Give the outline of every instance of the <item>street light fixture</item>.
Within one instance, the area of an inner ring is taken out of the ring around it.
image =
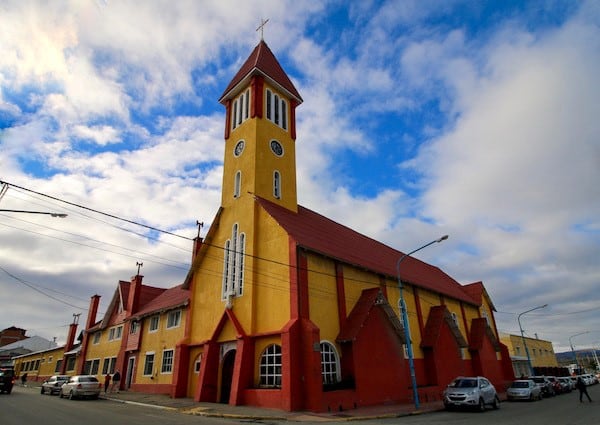
[[[4,209],[0,209],[0,212],[4,212],[23,213],[36,214],[49,215],[53,217],[66,218],[68,215],[64,213],[46,212],[38,211],[20,210]]]
[[[575,362],[578,372],[579,370],[579,365],[577,357],[575,351],[574,352],[574,347],[572,342],[572,338],[585,334],[589,333],[589,331],[585,331],[573,335],[569,337],[570,346]]]
[[[545,304],[531,309],[521,313],[518,316],[518,322],[520,330],[522,341],[526,352],[528,364],[529,372],[529,376],[532,376],[534,374],[530,356],[529,352],[524,335],[523,328],[522,328],[520,320],[521,316],[532,311],[544,308],[548,306],[548,304]]]
[[[403,294],[403,287],[400,275],[400,265],[403,260],[409,256],[435,243],[439,243],[449,238],[447,234],[424,245],[404,255],[398,259],[396,266],[397,277],[400,294],[400,305],[405,336],[409,365],[415,408],[417,411],[419,408],[419,399],[414,365],[410,329],[406,305]]]

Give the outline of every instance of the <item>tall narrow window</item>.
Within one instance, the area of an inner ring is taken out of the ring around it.
[[[283,129],[287,130],[288,125],[287,112],[287,101],[283,98],[278,95],[267,89],[266,92],[266,100],[265,104],[266,114],[266,118]]]
[[[281,176],[279,171],[274,171],[273,176],[273,194],[276,199],[280,199],[281,197]]]
[[[266,93],[266,116],[268,120],[272,120],[272,113],[271,108],[272,110],[272,92],[269,90],[267,90]]]
[[[237,118],[238,102],[236,99],[233,103],[232,112],[232,125],[234,129],[237,127]]]
[[[234,186],[234,198],[238,198],[240,196],[241,184],[241,171],[237,171],[235,175]]]
[[[244,267],[245,245],[245,234],[239,231],[239,226],[236,222],[232,229],[232,237],[225,242],[224,251],[224,259],[221,300],[224,300],[231,296],[241,296],[243,293]]]
[[[247,90],[240,95],[237,99],[233,101],[231,110],[232,124],[233,129],[237,128],[242,122],[249,118],[250,91],[248,88]]]
[[[275,95],[274,95],[274,123],[278,125],[280,124],[280,119],[279,100],[279,96]]]

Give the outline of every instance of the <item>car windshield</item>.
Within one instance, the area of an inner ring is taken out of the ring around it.
[[[458,388],[476,388],[477,386],[477,380],[475,379],[459,379],[455,380],[452,386]]]
[[[527,388],[529,387],[529,383],[526,381],[516,381],[512,383],[511,387],[514,388]]]
[[[539,383],[543,383],[545,382],[544,378],[532,378],[534,382]]]
[[[94,377],[80,377],[79,381],[82,382],[98,382],[98,380]]]

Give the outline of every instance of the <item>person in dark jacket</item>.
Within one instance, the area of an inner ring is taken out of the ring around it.
[[[115,392],[115,389],[118,394],[120,387],[120,374],[118,370],[117,370],[112,377],[113,384],[111,390],[111,392]]]
[[[581,376],[579,376],[576,383],[576,387],[579,391],[579,399],[582,404],[583,402],[583,395],[585,394],[589,401],[589,402],[593,402],[592,401],[587,391],[587,386],[583,380]]]

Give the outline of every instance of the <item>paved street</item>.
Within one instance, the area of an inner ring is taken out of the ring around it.
[[[103,400],[67,400],[54,396],[40,395],[37,387],[24,388],[16,386],[11,395],[0,395],[0,425],[18,425],[43,423],[47,425],[117,425],[121,424],[136,425],[200,424],[207,425],[222,425],[252,422],[264,424],[281,424],[292,422],[302,422],[308,424],[321,424],[325,422],[351,421],[355,424],[379,424],[383,425],[412,424],[433,425],[438,424],[493,425],[516,424],[541,425],[554,424],[585,425],[598,423],[600,416],[600,385],[587,388],[595,403],[579,403],[578,391],[537,402],[503,402],[499,410],[489,410],[484,413],[472,412],[451,412],[439,411],[399,417],[393,414],[379,415],[373,410],[373,419],[360,419],[355,415],[319,415],[297,413],[289,416],[282,412],[261,409],[239,408],[215,404],[208,406],[198,403],[192,409],[189,401],[140,395],[124,398],[119,401]],[[194,411],[209,412],[208,416],[190,414]]]

